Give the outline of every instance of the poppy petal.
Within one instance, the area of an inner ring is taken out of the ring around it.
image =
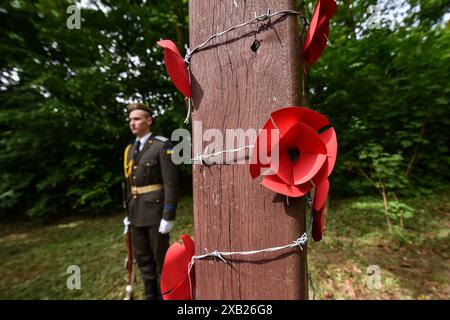
[[[293,173],[293,177],[295,185],[304,183],[312,179],[322,167],[326,159],[326,156],[322,154],[308,154],[304,153],[300,156],[301,158],[294,164]]]
[[[331,173],[334,167],[337,155],[338,144],[337,143],[337,138],[335,130],[333,128],[329,128],[323,132],[319,134],[319,135],[324,143],[325,143],[327,151],[327,155],[329,163],[328,164],[328,170],[327,175],[329,176]]]
[[[333,170],[336,161],[337,153],[337,138],[335,130],[332,128],[330,128],[319,134],[320,137],[326,146],[327,152],[327,159],[322,167],[316,175],[312,178],[313,182],[317,185],[321,183],[330,175]]]
[[[170,291],[164,294],[163,297],[164,300],[192,300],[192,298],[190,293],[190,289],[189,280],[187,276],[180,284]]]
[[[170,247],[167,252],[165,258],[162,272],[161,277],[161,291],[164,293],[173,291],[176,288],[187,278],[187,268],[189,261],[188,257],[187,257],[185,248],[181,245],[177,243],[173,243]],[[166,298],[165,295],[162,297]]]
[[[328,177],[327,173],[328,173],[329,162],[329,158],[327,156],[326,159],[323,165],[320,169],[316,174],[311,180],[313,181],[315,185],[319,185],[320,184]]]
[[[312,236],[315,242],[316,241],[320,241],[322,238],[324,223],[324,208],[323,206],[320,210],[316,211],[313,212],[313,213]]]
[[[270,118],[265,124],[263,128],[260,132],[257,138],[252,151],[252,155],[250,159],[250,173],[253,179],[261,175],[263,170],[266,169],[266,170],[270,168],[270,157],[272,146],[278,142],[279,138],[279,134],[275,134],[272,130],[276,130]]]
[[[172,244],[167,251],[164,262],[163,269],[161,275],[161,291],[165,300],[178,299],[183,299],[187,300],[191,299],[191,291],[189,283],[188,270],[188,265],[191,260],[194,246],[193,241],[187,235],[183,235],[182,239],[185,244],[184,246],[178,243]],[[191,278],[192,276],[192,270],[191,272]]]
[[[301,151],[300,158],[304,153],[311,154],[321,154],[326,155],[327,153],[326,145],[325,144],[317,133],[310,127],[300,122],[292,127],[290,131],[285,135],[287,141],[287,136],[291,136],[291,144],[297,147]],[[281,140],[283,140],[284,136]]]
[[[326,47],[329,34],[329,20],[333,17],[336,12],[337,8],[336,2],[333,0],[319,0],[315,7],[302,50],[303,61],[304,60],[312,65],[319,59]]]
[[[310,180],[320,169],[326,159],[326,149],[325,145],[318,135],[308,126],[300,122],[296,122],[280,140],[279,157],[279,170],[277,174],[280,178],[288,184],[301,184]],[[290,152],[298,153],[298,158],[292,157]],[[276,157],[272,153],[271,158],[272,162]]]
[[[186,254],[190,257],[192,257],[195,253],[195,247],[194,242],[188,235],[184,234],[183,233],[180,237],[183,242],[184,246],[186,250]]]
[[[327,178],[324,182],[319,185],[316,185],[314,195],[313,204],[313,210],[318,211],[323,207],[324,207],[326,202],[329,190],[329,181]]]
[[[311,65],[312,65],[317,62],[318,59],[320,58],[327,46],[327,42],[328,42],[327,38],[329,38],[329,28],[325,27],[320,27],[322,28],[318,28],[318,33],[320,33],[320,36],[316,36],[314,40],[310,45],[308,49],[304,53],[304,60],[310,64]]]
[[[320,0],[316,3],[311,20],[309,24],[308,30],[305,38],[304,45],[302,49],[302,53],[307,50],[312,42],[314,36],[316,32],[318,25],[320,9],[321,5],[321,1]]]
[[[279,150],[278,154],[273,153],[270,158],[271,162],[270,161],[272,171],[283,181],[288,185],[293,185],[293,164],[290,157],[287,146],[280,143],[279,146]]]
[[[280,109],[270,114],[273,121],[276,126],[280,131],[280,137],[282,137],[288,132],[290,128],[298,122],[301,122],[310,127],[315,131],[319,130],[319,129],[328,125],[329,123],[328,119],[323,115],[313,110],[303,107],[293,106]]]
[[[299,197],[304,195],[312,189],[313,185],[308,182],[304,184],[300,185],[288,185],[281,180],[277,175],[271,175],[269,176],[265,176],[262,181],[262,185],[273,191],[287,196],[294,197]]]
[[[156,43],[160,46],[164,48],[164,55],[165,65],[168,73],[173,83],[180,92],[187,98],[191,98],[191,88],[189,79],[189,75],[184,60],[181,55],[176,46],[171,40],[161,40]]]

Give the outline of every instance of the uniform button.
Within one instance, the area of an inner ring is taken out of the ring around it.
[[[137,168],[137,166],[134,166],[133,169],[136,170]]]
[[[133,179],[136,179],[136,176],[133,176]]]
[[[136,199],[137,197],[137,195],[134,195],[133,198]]]

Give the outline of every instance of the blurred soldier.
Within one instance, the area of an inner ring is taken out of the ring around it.
[[[169,246],[169,232],[173,229],[177,204],[177,190],[178,186],[177,169],[171,160],[172,145],[166,137],[156,136],[151,132],[151,126],[153,122],[152,112],[150,108],[143,104],[131,104],[127,106],[129,114],[129,124],[131,131],[136,137],[135,143],[129,145],[125,151],[125,174],[128,198],[127,200],[129,221],[131,226],[131,236],[134,256],[140,269],[145,288],[146,299],[151,300],[161,299],[159,284],[162,268],[166,252]]]

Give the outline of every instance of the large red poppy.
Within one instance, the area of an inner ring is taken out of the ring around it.
[[[175,43],[170,40],[161,40],[156,43],[160,46],[164,48],[164,59],[166,68],[170,78],[173,83],[180,92],[187,98],[191,98],[191,88],[190,84],[188,71],[185,62],[175,44]]]
[[[184,246],[178,243],[175,243],[170,246],[165,257],[161,278],[161,290],[164,300],[192,300],[192,292],[195,287],[195,276],[194,267],[189,271],[189,264],[195,251],[193,239],[183,233],[180,238],[182,239]]]
[[[315,63],[319,58],[321,56],[327,45],[327,41],[329,36],[329,20],[333,17],[336,12],[337,8],[336,2],[333,0],[318,0],[313,13],[312,17],[305,40],[302,50],[302,54],[303,60],[307,62],[311,65]]]
[[[253,179],[263,174],[262,185],[275,192],[292,197],[299,197],[305,195],[315,187],[313,203],[313,238],[320,240],[323,227],[323,213],[328,193],[329,185],[328,178],[334,168],[337,152],[337,139],[335,130],[331,127],[319,133],[319,129],[329,126],[329,120],[321,114],[307,108],[294,106],[280,109],[272,113],[270,119],[266,122],[256,140],[250,162],[250,173]]]

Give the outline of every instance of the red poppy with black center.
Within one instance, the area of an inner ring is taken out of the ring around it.
[[[313,206],[314,219],[313,228],[316,232],[312,235],[314,239],[320,239],[323,228],[323,219],[322,215],[327,197],[329,184],[328,177],[332,171],[336,160],[337,150],[337,138],[333,127],[326,128],[330,124],[327,118],[318,112],[302,107],[286,107],[273,112],[258,136],[254,146],[250,164],[250,173],[253,178],[263,175],[262,185],[275,192],[292,197],[299,197],[305,195],[315,187]]]

